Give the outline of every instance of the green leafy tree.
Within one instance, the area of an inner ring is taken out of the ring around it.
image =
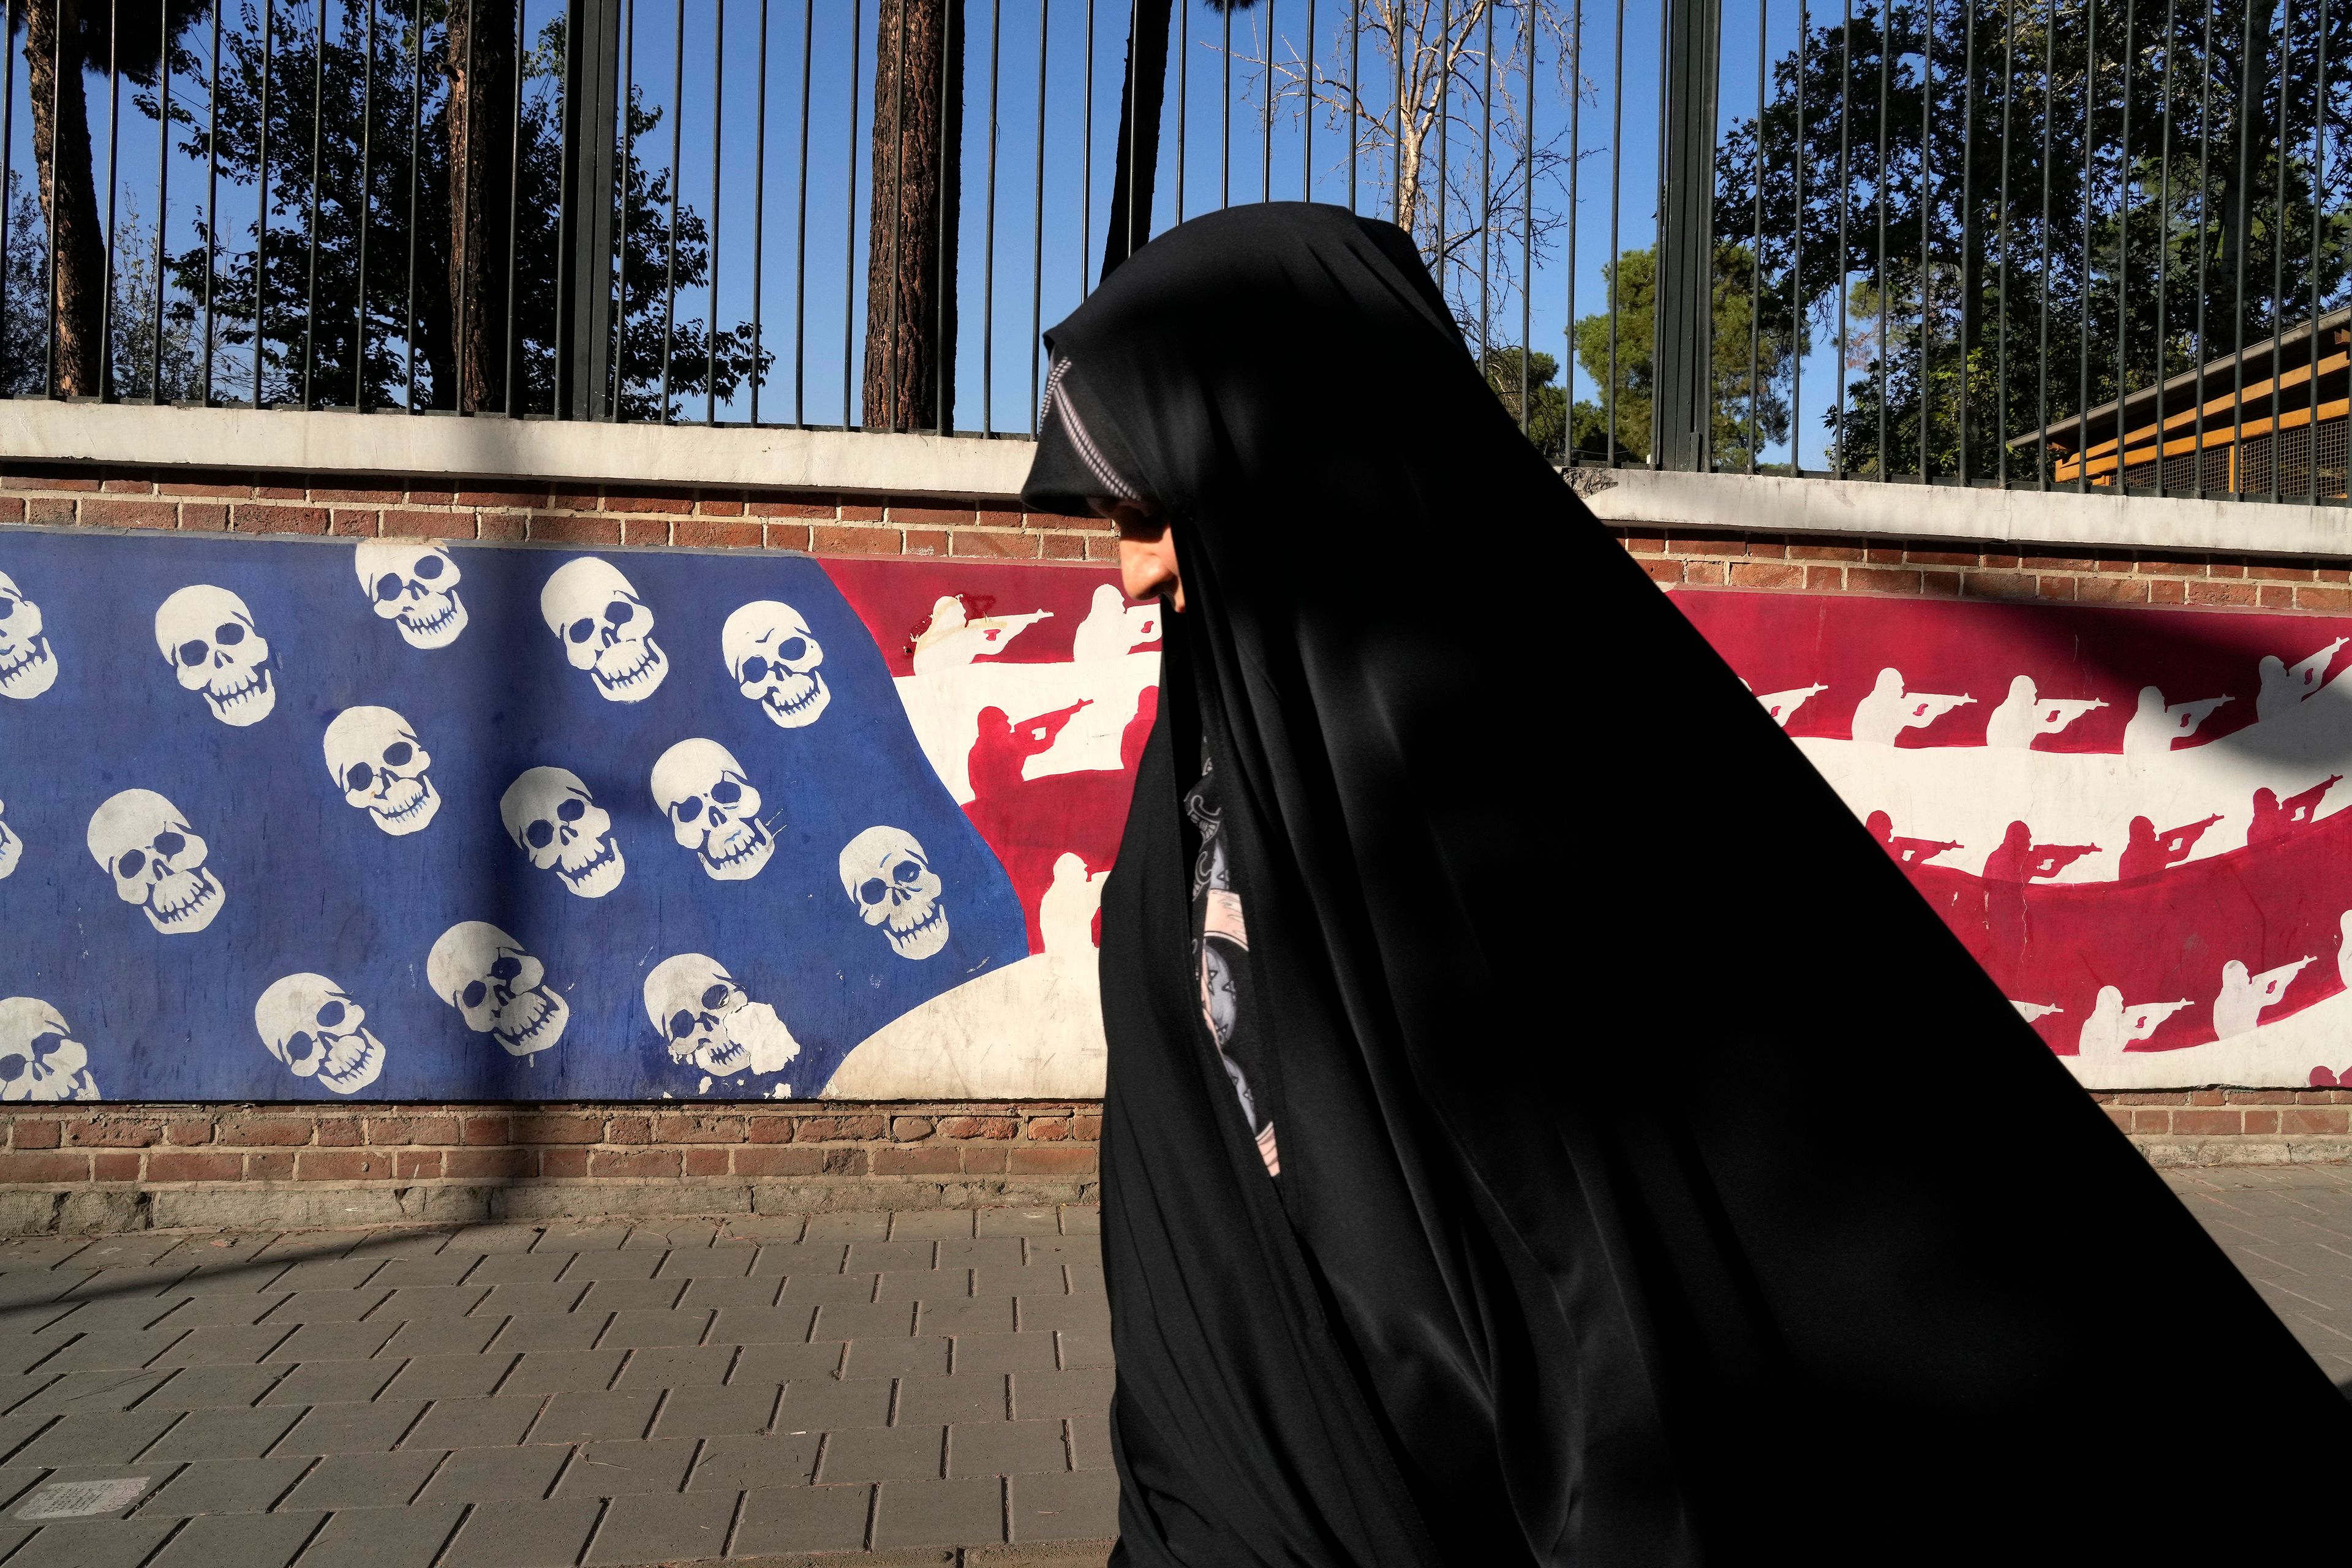
[[[1600,395],[1578,401],[1569,416],[1576,461],[1606,462],[1610,455],[1611,407],[1614,405],[1615,454],[1620,460],[1648,461],[1653,432],[1656,258],[1654,247],[1626,251],[1604,268],[1604,280],[1614,289],[1613,377],[1611,309],[1580,318],[1574,330],[1578,361]],[[1751,331],[1758,319],[1750,281],[1755,270],[1748,247],[1717,246],[1712,308],[1712,447],[1717,468],[1746,469],[1752,451],[1787,439],[1790,426],[1788,387],[1791,363],[1785,320]]]

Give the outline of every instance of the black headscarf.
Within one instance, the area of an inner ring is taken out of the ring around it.
[[[1101,971],[1109,1051],[1102,1225],[1118,1378],[1112,1421],[1128,1563],[1276,1564],[1918,1563],[2318,1549],[2338,1532],[2325,1500],[2352,1474],[2352,1416],[2315,1365],[2006,1002],[1741,685],[1524,439],[1481,377],[1406,236],[1330,207],[1271,204],[1195,219],[1147,246],[1050,337],[1053,389],[1027,503],[1075,510],[1087,496],[1148,497],[1171,515],[1189,610],[1166,619],[1164,695],[1103,910]],[[1268,1176],[1217,1059],[1192,973],[1180,797],[1205,743],[1218,773],[1267,1059],[1256,1098],[1280,1131],[1280,1177]],[[1962,1132],[1937,1123],[1947,1104],[1981,1119]]]

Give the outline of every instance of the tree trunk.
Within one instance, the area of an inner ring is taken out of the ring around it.
[[[953,429],[956,246],[960,203],[960,132],[962,106],[962,0],[881,0],[877,23],[863,400],[865,426],[887,430]]]
[[[1132,0],[1126,73],[1123,79],[1120,118],[1115,153],[1115,177],[1100,276],[1104,279],[1150,238],[1160,145],[1172,0]]]
[[[52,390],[66,396],[97,396],[102,393],[104,370],[104,245],[94,186],[76,0],[37,0],[27,7],[25,44],[39,196],[55,250],[51,325],[55,353]],[[61,30],[65,37],[64,69],[58,70],[58,47]]]
[[[454,0],[450,7],[445,71],[451,84],[446,118],[450,177],[448,295],[458,372],[457,407],[466,412],[504,411],[508,350],[508,289],[517,62],[515,49],[517,0]]]

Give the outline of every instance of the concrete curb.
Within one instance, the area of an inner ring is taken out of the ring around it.
[[[2352,1160],[2352,1137],[2335,1135],[2284,1135],[2242,1134],[2206,1138],[2150,1134],[2129,1137],[2152,1165],[2161,1168],[2248,1166],[2345,1163]]]

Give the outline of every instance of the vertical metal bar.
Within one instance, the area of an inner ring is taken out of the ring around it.
[[[2327,93],[2327,54],[2329,0],[2319,0],[2312,173],[2312,244],[2309,277],[2312,372],[2309,378],[2307,426],[2310,430],[2310,500],[2315,504],[2320,496],[2318,429],[2319,329],[2321,293],[2320,270],[2323,211],[2323,175],[2325,164]]]
[[[2088,451],[2091,442],[2089,421],[2090,401],[2089,340],[2091,308],[2091,234],[2095,188],[2093,184],[2095,146],[2095,89],[2097,0],[2087,0],[2086,44],[2084,72],[2084,171],[2082,231],[2078,295],[2078,380],[2077,430],[2079,440],[2077,489],[2085,494],[2088,489]]]
[[[686,0],[677,0],[673,41],[673,84],[667,111],[673,126],[668,164],[670,202],[666,237],[666,279],[663,320],[663,345],[656,422],[668,423],[673,417],[670,403],[673,368],[678,214],[682,179],[682,68]]]
[[[803,0],[803,68],[800,96],[799,154],[796,184],[793,404],[793,425],[798,427],[806,424],[803,403],[805,362],[806,238],[808,174],[813,162],[809,142],[811,119],[810,100],[814,0]],[[850,89],[853,101],[856,91],[854,79]]]
[[[2009,448],[2007,441],[2007,417],[2009,410],[2009,319],[2011,300],[2010,291],[2010,180],[2016,35],[2014,0],[2002,0],[2005,36],[2001,96],[2001,172],[2000,195],[1997,349],[1996,450],[1999,486],[2005,490],[2009,485]]]
[[[1403,211],[1403,153],[1406,126],[1406,68],[1403,53],[1406,19],[1402,5],[1391,9],[1391,34],[1393,88],[1392,100],[1397,123],[1391,149],[1391,210],[1393,221],[1410,236],[1412,228]],[[1223,7],[1228,62],[1230,58],[1230,6]],[[1229,67],[1228,65],[1227,100],[1230,103]]]
[[[2280,37],[2279,107],[2275,163],[2276,207],[2272,239],[2273,264],[2271,329],[2273,348],[2272,357],[2270,500],[2279,500],[2284,448],[2283,359],[2286,176],[2291,97],[2288,90],[2292,73],[2292,50],[2294,36],[2294,0],[2284,0]],[[2315,316],[2308,329],[2310,379],[2316,384],[2318,360],[2318,332]],[[2314,461],[2316,456],[2316,426],[2310,431]]]
[[[1756,191],[1748,286],[1751,325],[1750,373],[1748,383],[1748,472],[1758,472],[1760,437],[1760,321],[1763,305],[1762,237],[1767,157],[1763,126],[1768,109],[1767,42],[1769,32],[1769,0],[1759,0],[1757,37],[1757,97]]]
[[[1520,426],[1523,436],[1529,432],[1532,266],[1532,175],[1535,108],[1534,78],[1537,46],[1536,14],[1531,6],[1522,13],[1528,49],[1524,84],[1526,123],[1522,144],[1522,215],[1520,388]],[[1489,9],[1490,38],[1492,13]]]
[[[2054,181],[2052,148],[2056,105],[2054,62],[2055,0],[2045,0],[2044,49],[2042,106],[2042,146],[2039,167],[2042,199],[2039,229],[2040,253],[2037,289],[2039,299],[2039,326],[2037,433],[2037,489],[2046,491],[2051,484],[2048,426],[2052,197]]]
[[[169,206],[168,182],[172,41],[166,26],[159,52],[157,104],[158,117],[157,207],[153,248],[154,295],[152,331],[152,363],[149,400],[159,405],[163,402],[163,320],[166,288],[164,226]],[[0,134],[0,198],[5,198],[5,137]],[[8,34],[4,24],[0,26],[0,52],[5,52]],[[5,228],[0,228],[0,258],[5,257]]]
[[[1853,16],[1851,0],[1843,0],[1841,27],[1841,84],[1839,102],[1838,227],[1837,274],[1838,303],[1837,361],[1833,404],[1837,449],[1832,470],[1834,477],[1843,478],[1848,468],[1848,432],[1846,421],[1846,369],[1849,344],[1848,298],[1850,290],[1847,281],[1850,261],[1848,225],[1851,206],[1850,156],[1853,74],[1851,68]]]
[[[2253,74],[2252,5],[2244,8],[2237,89],[2237,114],[2240,142],[2237,182],[2236,259],[2232,293],[2233,395],[2232,494],[2242,497],[2247,471],[2243,442],[2245,377],[2244,340],[2246,326],[2245,289],[2247,254],[2250,247],[2252,198],[2252,133],[2256,88]]]
[[[1116,150],[1124,163],[1129,195],[1122,211],[1115,205],[1114,216],[1126,226],[1122,240],[1122,255],[1131,255],[1136,247],[1135,191],[1138,184],[1139,144],[1140,132],[1139,115],[1134,110],[1139,103],[1140,63],[1138,58],[1137,39],[1139,30],[1141,0],[1129,0],[1130,10],[1120,127],[1126,132],[1126,145]],[[1145,214],[1145,229],[1149,231],[1150,215]]]
[[[1230,205],[1232,85],[1232,5],[1220,7],[1222,25],[1222,45],[1221,55],[1223,68],[1220,129],[1220,163],[1219,205],[1221,210]]]
[[[1580,211],[1580,116],[1581,88],[1580,59],[1582,0],[1574,0],[1571,20],[1570,194],[1566,261],[1567,281],[1565,308],[1563,382],[1566,426],[1563,432],[1563,463],[1571,466],[1576,458],[1573,426],[1574,395],[1578,350],[1575,298],[1579,255],[1578,226]]]
[[[1451,117],[1452,72],[1443,69],[1451,43],[1450,0],[1442,0],[1439,58],[1442,72],[1435,89],[1434,100],[1439,147],[1434,254],[1441,289],[1451,277],[1452,253],[1447,233],[1450,190],[1450,154],[1448,135]],[[1415,92],[1416,112],[1420,95]]]
[[[266,247],[268,231],[268,178],[269,79],[274,53],[274,0],[263,0],[264,28],[258,121],[257,240],[255,264],[253,408],[264,407],[263,373],[265,341],[265,304],[267,294]]]
[[[314,0],[312,151],[308,195],[308,266],[304,315],[304,364],[301,406],[307,410],[315,406],[318,234],[323,134],[323,59],[326,41],[325,26],[327,0]]]
[[[724,0],[714,0],[713,30],[711,212],[708,254],[709,258],[708,292],[709,317],[706,325],[706,426],[715,426],[717,366],[716,351],[718,336],[721,247],[721,206],[723,194],[721,155],[724,125],[723,91],[725,61]],[[683,106],[680,99],[679,109],[681,121]]]
[[[1083,85],[1081,163],[1082,167],[1080,241],[1076,248],[1082,300],[1090,296],[1090,275],[1088,262],[1091,242],[1091,193],[1092,109],[1095,64],[1095,0],[1084,0],[1086,11],[1081,75]]]
[[[555,302],[549,417],[564,418],[567,392],[574,376],[575,334],[572,319],[578,287],[592,268],[580,265],[572,254],[572,222],[575,206],[574,167],[581,147],[574,132],[575,91],[580,80],[581,22],[586,15],[568,5],[557,114],[558,163],[561,183],[556,206]]]
[[[1032,326],[1028,334],[1031,382],[1028,402],[1030,436],[1035,437],[1041,414],[1040,391],[1040,363],[1042,355],[1043,182],[1048,98],[1047,78],[1050,0],[1039,0],[1037,106],[1033,180]]]
[[[114,323],[112,308],[116,273],[118,179],[118,157],[121,137],[119,108],[120,62],[120,0],[109,0],[109,128],[106,166],[107,199],[100,349],[98,386],[100,398],[110,401],[116,395],[114,381]],[[58,23],[62,28],[64,18],[61,7]]]
[[[1790,477],[1801,477],[1802,401],[1801,396],[1801,352],[1796,352],[1796,341],[1801,338],[1806,311],[1803,265],[1806,205],[1805,180],[1806,98],[1810,34],[1810,11],[1808,0],[1799,0],[1797,63],[1796,132],[1792,146],[1794,169],[1793,246],[1791,273],[1792,353],[1791,357],[1791,417],[1789,457]]]
[[[1971,321],[1973,290],[1969,275],[1972,252],[1974,155],[1970,145],[1976,124],[1976,0],[1960,0],[1965,36],[1964,55],[1964,123],[1969,132],[1962,146],[1962,189],[1960,235],[1956,279],[1960,305],[1957,341],[1958,361],[1956,476],[1963,489],[1973,482],[1969,433]]]
[[[453,210],[463,212],[455,240],[455,272],[461,280],[455,303],[455,350],[457,386],[453,389],[454,406],[460,415],[474,412],[468,405],[467,374],[471,353],[470,332],[473,296],[470,264],[471,243],[476,195],[471,165],[474,155],[472,112],[478,83],[473,65],[477,17],[474,0],[466,0],[466,34],[465,57],[460,78],[465,86],[464,102],[451,104],[449,113],[461,114],[467,167],[450,169]]]
[[[856,205],[859,68],[862,39],[862,0],[853,0],[852,48],[849,75],[847,144],[848,167],[844,190],[845,217],[845,258],[842,370],[842,429],[848,430],[852,424],[852,357],[856,242]],[[877,3],[877,58],[879,54],[879,6]]]
[[[14,0],[0,0],[0,266],[5,266],[10,252],[9,210],[13,205],[7,176],[13,166],[14,49],[9,47],[15,37]],[[4,341],[7,310],[6,289],[0,288],[0,341]],[[28,0],[28,4],[37,4],[40,0]]]
[[[2130,379],[2127,328],[2130,303],[2128,271],[2133,167],[2131,123],[2133,74],[2137,52],[2136,0],[2126,0],[2122,67],[2122,104],[2118,146],[2118,228],[2116,294],[2116,490],[2121,494],[2128,486],[2125,461],[2126,410]]]
[[[1190,6],[1179,4],[1175,8],[1179,14],[1177,134],[1177,153],[1175,161],[1175,221],[1181,225],[1186,216],[1185,181],[1186,166],[1189,161],[1189,142],[1187,134]]]
[[[1616,8],[1612,79],[1612,112],[1609,286],[1608,295],[1609,330],[1608,360],[1609,384],[1605,403],[1606,463],[1612,470],[1617,465],[1618,328],[1620,285],[1620,221],[1621,217],[1623,87],[1623,47],[1625,0],[1616,0]]]
[[[948,372],[952,348],[947,331],[948,308],[953,285],[953,273],[948,263],[948,192],[950,180],[958,177],[943,150],[934,187],[935,216],[934,279],[933,282],[935,345],[933,375],[935,434],[944,437],[950,434],[948,410],[952,391]],[[957,27],[958,7],[946,6],[940,24],[940,94],[938,106],[937,140],[941,150],[960,145],[960,127],[950,124],[950,89],[959,84],[961,36]]]
[[[516,415],[517,347],[520,332],[517,306],[517,281],[520,239],[520,137],[524,109],[527,50],[528,0],[516,0],[516,26],[512,56],[512,121],[507,177],[510,200],[508,218],[506,300],[502,378],[505,414],[510,418]]]
[[[1276,90],[1273,56],[1276,33],[1274,13],[1276,0],[1265,0],[1265,65],[1264,84],[1261,95],[1262,148],[1261,180],[1261,202],[1270,202],[1271,134],[1274,99]]]
[[[1919,407],[1920,482],[1932,483],[1931,411],[1932,314],[1933,137],[1933,70],[1935,0],[1927,0],[1923,19],[1922,130],[1920,178],[1921,319],[1918,402]]]
[[[378,0],[366,0],[366,19],[363,34],[365,55],[362,71],[362,112],[361,134],[360,207],[357,226],[357,264],[352,404],[355,409],[366,408],[365,388],[368,272],[367,241],[373,216],[373,182],[372,152],[373,68]]]
[[[416,413],[416,252],[419,226],[418,188],[422,117],[422,90],[423,0],[412,0],[412,131],[408,162],[409,176],[407,225],[406,293],[404,318],[405,365],[405,406],[411,414]]]
[[[982,435],[992,435],[992,343],[993,283],[998,141],[998,92],[1001,57],[1002,0],[991,0],[991,48],[987,125],[988,141],[983,242],[982,332]]]
[[[207,98],[206,153],[205,250],[204,276],[204,306],[205,324],[201,397],[205,406],[212,405],[215,338],[215,294],[218,236],[217,196],[219,164],[217,143],[217,117],[219,81],[219,49],[221,10],[225,0],[214,0],[211,18]]]
[[[2211,107],[2214,5],[2206,5],[2199,131],[2198,298],[2195,400],[2193,423],[2195,493],[2201,500],[2205,491],[2206,368],[2211,355],[2208,332],[2209,268],[2211,195],[2210,160],[2212,139]]]
[[[1876,476],[1882,482],[1888,479],[1889,322],[1894,309],[1887,247],[1888,115],[1893,53],[1892,0],[1881,0],[1880,71],[1875,187],[1878,234],[1874,272],[1878,294],[1876,377],[1878,384]]]
[[[57,310],[58,267],[56,224],[53,215],[45,226],[45,238],[44,365],[43,395],[55,397],[58,389],[55,364],[58,333]],[[60,94],[65,71],[64,26],[60,23],[53,27],[52,68],[52,100],[49,141],[47,211],[51,216],[57,212]]]
[[[769,62],[769,0],[760,0],[758,29],[756,83],[752,294],[752,320],[753,334],[748,424],[759,426],[759,401],[765,373],[762,360],[763,327],[765,152],[767,126],[767,66]],[[714,116],[714,141],[723,132],[723,123]],[[713,329],[717,317],[714,288]]]
[[[1360,6],[1351,1],[1349,7],[1349,155],[1348,180],[1349,206],[1351,214],[1358,211],[1358,163],[1360,157]],[[1180,110],[1180,149],[1183,145]],[[1180,153],[1180,222],[1181,180]]]
[[[1301,200],[1309,202],[1313,200],[1312,166],[1313,121],[1315,106],[1314,79],[1316,51],[1316,0],[1306,0],[1307,21],[1306,58],[1302,72],[1303,81],[1302,116],[1303,132]]]
[[[616,95],[617,142],[615,183],[620,193],[616,258],[615,310],[611,398],[607,416],[616,423],[622,416],[628,376],[629,268],[629,239],[634,209],[635,136],[634,111],[635,107],[634,75],[635,0],[625,0],[622,24],[622,55]]]
[[[1482,373],[1492,374],[1487,363],[1491,353],[1490,253],[1493,226],[1492,201],[1493,73],[1493,21],[1496,5],[1489,4],[1486,6],[1482,98],[1482,186],[1480,214],[1480,253],[1479,274],[1480,300],[1479,343]]]
[[[2169,196],[2169,168],[2174,111],[2173,87],[2177,43],[2177,0],[2167,0],[2164,38],[2164,71],[2161,90],[2159,155],[2159,231],[2158,251],[2158,299],[2156,319],[2156,426],[2155,494],[2161,499],[2167,494],[2166,433],[2166,389],[2169,366],[2168,259],[2174,230]]]

